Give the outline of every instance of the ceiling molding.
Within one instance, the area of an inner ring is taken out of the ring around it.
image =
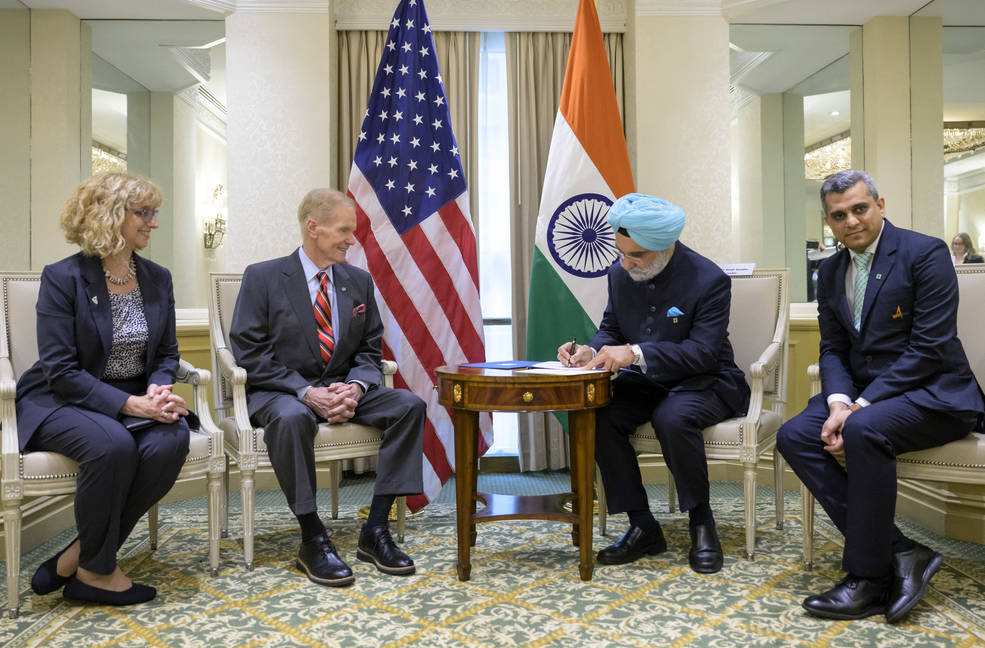
[[[635,16],[721,16],[723,13],[722,0],[635,0]]]
[[[746,12],[781,3],[788,0],[721,0],[721,13],[729,18],[733,18]]]
[[[187,3],[214,11],[229,13],[329,13],[330,0],[183,0]]]
[[[426,5],[430,26],[437,31],[572,31],[577,11],[578,0],[427,0]],[[334,0],[333,5],[337,30],[386,29],[394,13],[395,0]],[[599,0],[597,8],[603,32],[623,32],[626,28],[626,0]]]

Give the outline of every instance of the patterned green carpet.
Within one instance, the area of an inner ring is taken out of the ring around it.
[[[570,527],[552,522],[508,522],[479,524],[470,582],[457,581],[452,483],[421,516],[409,521],[405,547],[418,564],[417,574],[407,577],[387,577],[354,557],[359,524],[354,511],[370,499],[372,480],[358,477],[344,481],[340,519],[330,523],[336,544],[357,575],[355,585],[337,590],[308,583],[293,567],[298,531],[280,493],[258,493],[256,568],[251,574],[242,567],[237,500],[232,501],[231,538],[223,541],[220,576],[207,577],[203,501],[193,500],[161,507],[160,548],[150,553],[143,523],[124,547],[122,566],[135,580],[157,586],[159,597],[146,605],[119,609],[68,604],[57,594],[41,597],[31,594],[27,583],[36,566],[70,540],[71,531],[64,532],[22,558],[22,616],[0,622],[0,646],[178,646],[475,646],[744,646],[985,646],[985,553],[982,546],[947,540],[910,525],[904,530],[945,554],[945,564],[926,597],[902,623],[891,627],[880,617],[854,622],[829,622],[810,617],[799,607],[802,597],[828,588],[840,575],[838,537],[822,514],[817,517],[817,567],[810,573],[801,570],[799,498],[789,491],[784,531],[774,529],[771,491],[760,489],[756,561],[741,559],[743,544],[741,487],[734,484],[712,484],[713,504],[726,553],[725,567],[718,575],[698,575],[687,569],[687,516],[666,514],[666,486],[650,486],[651,503],[664,525],[670,551],[627,566],[597,566],[591,583],[578,580],[576,549],[570,545]],[[534,494],[565,490],[567,474],[480,475],[480,490]],[[625,525],[625,516],[612,517],[609,538],[594,537],[595,550],[613,541]]]

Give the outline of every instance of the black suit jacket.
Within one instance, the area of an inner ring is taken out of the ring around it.
[[[983,398],[957,334],[958,284],[947,246],[938,239],[895,227],[886,219],[870,271],[865,293],[859,331],[855,330],[846,295],[846,273],[851,262],[849,250],[844,249],[821,263],[818,270],[818,315],[820,334],[820,367],[824,394],[843,393],[853,400],[859,396],[872,403],[903,394],[917,405],[936,411],[983,412]]]
[[[330,362],[323,367],[319,349],[313,309],[299,256],[296,250],[292,255],[250,265],[245,269],[230,328],[230,346],[238,364],[247,371],[248,410],[251,415],[279,393],[296,395],[305,385],[324,386],[334,382],[361,381],[371,389],[381,383],[382,342],[383,326],[376,304],[372,279],[366,271],[344,263],[334,265],[334,285],[338,307],[339,330],[335,331],[336,345]]]
[[[736,413],[745,412],[748,407],[750,392],[742,371],[736,366],[728,334],[731,294],[731,280],[716,264],[677,241],[674,254],[665,269],[653,279],[643,282],[634,281],[617,261],[608,272],[609,300],[598,332],[589,345],[598,350],[603,345],[639,344],[647,366],[645,379],[670,391],[712,390]],[[622,371],[617,379],[635,379],[639,374]]]
[[[37,330],[39,361],[23,374],[18,381],[16,402],[19,444],[22,451],[38,427],[52,412],[65,405],[78,406],[116,417],[130,394],[101,380],[112,345],[112,315],[108,291],[100,259],[80,253],[44,267],[37,306]],[[142,294],[148,334],[145,370],[147,384],[172,384],[177,371],[179,356],[175,330],[175,317],[172,279],[168,269],[135,255],[137,279]]]

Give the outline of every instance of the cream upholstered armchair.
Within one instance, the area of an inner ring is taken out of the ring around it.
[[[19,580],[21,505],[25,498],[71,494],[75,492],[78,465],[67,457],[53,452],[19,452],[15,407],[15,391],[17,378],[35,363],[38,357],[35,308],[40,286],[40,272],[0,272],[0,415],[2,422],[2,459],[0,474],[6,547],[8,614],[15,618],[19,610]],[[211,574],[217,575],[219,560],[219,527],[222,477],[225,467],[222,451],[222,432],[214,424],[209,412],[207,397],[210,373],[181,360],[177,380],[193,386],[194,402],[191,406],[199,416],[201,429],[190,434],[190,448],[178,480],[207,475],[209,562]],[[151,548],[155,550],[157,542],[157,505],[148,512]]]
[[[244,536],[244,558],[248,570],[253,570],[254,526],[254,473],[258,467],[270,468],[262,427],[253,427],[249,419],[246,397],[247,372],[236,361],[227,343],[229,330],[243,274],[211,273],[210,323],[212,347],[216,365],[221,375],[215,386],[216,410],[223,412],[219,423],[225,433],[227,457],[232,459],[239,467]],[[314,441],[315,462],[328,462],[330,473],[332,518],[338,517],[338,496],[343,460],[362,457],[374,457],[378,454],[383,435],[377,428],[349,423],[343,424],[321,423]],[[397,500],[397,531],[399,541],[403,542],[406,498],[400,496]],[[384,384],[391,388],[397,366],[393,362],[383,361]],[[228,533],[228,473],[223,486],[224,493],[223,536]]]
[[[897,455],[897,478],[954,483],[985,484],[985,434],[971,433],[965,438],[934,448]],[[978,329],[985,318],[985,264],[963,264],[956,267],[960,299],[957,318],[957,331],[974,374],[980,385],[985,385],[985,338]],[[804,568],[811,571],[813,564],[814,498],[803,483],[801,489],[803,524],[803,552]],[[819,365],[814,363],[808,369],[811,397],[822,390]]]
[[[747,415],[726,420],[704,430],[706,456],[710,460],[729,460],[742,462],[744,476],[744,510],[746,557],[752,559],[754,554],[756,519],[755,511],[756,475],[759,457],[773,447],[776,526],[782,529],[783,519],[782,459],[775,448],[776,432],[783,421],[785,412],[789,303],[788,287],[789,273],[788,269],[769,270],[755,270],[751,275],[733,276],[730,317],[728,330],[737,366],[744,371],[752,392]],[[660,453],[660,446],[652,426],[648,423],[639,427],[629,438],[635,449],[643,453]],[[606,531],[606,503],[602,481],[598,478],[600,531],[604,535]],[[674,481],[670,475],[669,501],[670,511],[674,509]]]

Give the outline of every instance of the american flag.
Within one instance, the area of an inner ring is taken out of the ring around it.
[[[476,241],[469,214],[468,192],[435,53],[434,41],[422,0],[401,0],[392,19],[355,150],[347,191],[356,203],[358,241],[361,245],[350,249],[350,262],[369,270],[377,286],[377,300],[385,323],[383,356],[394,359],[399,367],[394,386],[408,389],[428,402],[428,418],[424,435],[424,493],[407,499],[412,511],[427,505],[454,471],[454,436],[450,413],[437,403],[434,369],[441,365],[483,361],[485,356],[478,286]],[[492,443],[489,416],[480,417],[480,454]]]

